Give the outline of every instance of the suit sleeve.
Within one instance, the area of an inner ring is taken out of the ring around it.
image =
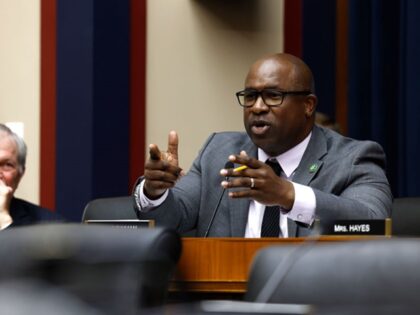
[[[330,190],[314,185],[313,187],[316,198],[316,216],[320,219],[383,219],[391,216],[392,195],[389,184],[385,174],[385,155],[380,145],[374,142],[369,141],[365,141],[342,156],[343,163],[341,163],[340,169],[335,170],[331,169],[324,174],[324,181],[329,181],[335,183]],[[342,175],[347,173],[347,177]],[[341,175],[341,180],[337,179]]]
[[[156,224],[173,228],[182,233],[189,231],[195,228],[197,223],[202,190],[202,168],[201,161],[208,145],[214,137],[213,133],[207,140],[200,151],[187,174],[180,179],[174,187],[168,191],[168,195],[164,202],[159,206],[147,212],[138,212],[139,219],[152,219],[156,220]]]

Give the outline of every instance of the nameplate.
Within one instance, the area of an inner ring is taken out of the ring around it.
[[[342,220],[332,221],[321,223],[323,235],[382,235],[391,236],[391,221],[389,218],[384,220]]]
[[[107,225],[126,228],[146,228],[144,227],[150,228],[155,226],[155,221],[153,220],[149,220],[127,219],[113,219],[111,220],[85,220],[84,223],[89,224],[98,224]]]

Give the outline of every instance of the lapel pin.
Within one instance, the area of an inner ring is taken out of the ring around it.
[[[318,165],[316,164],[312,164],[309,168],[309,172],[312,173],[316,172],[318,168]]]

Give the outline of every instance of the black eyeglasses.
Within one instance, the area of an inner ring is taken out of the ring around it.
[[[268,106],[272,107],[276,106],[280,106],[283,102],[285,95],[308,95],[312,93],[312,92],[308,90],[300,91],[282,91],[275,89],[264,89],[260,91],[252,89],[245,89],[247,90],[240,91],[236,93],[237,98],[240,105],[244,107],[252,107],[260,95],[262,98],[264,103]]]

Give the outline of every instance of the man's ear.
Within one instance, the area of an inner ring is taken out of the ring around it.
[[[312,117],[315,113],[317,103],[317,99],[316,95],[312,94],[311,94],[307,96],[305,100],[305,114],[308,118]]]
[[[24,169],[23,167],[21,172],[19,172],[19,178],[17,182],[16,188],[16,190],[19,185],[21,180],[25,173],[25,167]]]

